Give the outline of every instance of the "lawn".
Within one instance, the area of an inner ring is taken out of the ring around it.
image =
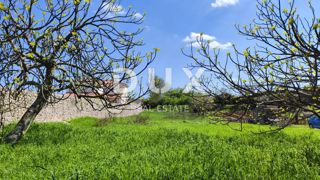
[[[208,119],[185,114],[178,115],[165,113],[146,112],[141,115],[132,117],[104,120],[100,120],[92,118],[82,118],[73,120],[68,123],[58,123],[34,124],[21,142],[14,146],[0,145],[0,179],[133,179],[245,179],[320,179],[320,131],[301,126],[294,126],[275,134],[253,134],[261,130],[268,130],[269,126],[245,125],[245,131],[241,132],[233,130],[229,127],[224,125],[213,125]],[[238,128],[238,124],[232,124],[232,128]]]

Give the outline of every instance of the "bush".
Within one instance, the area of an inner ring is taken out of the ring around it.
[[[143,101],[144,106],[150,108],[156,108],[159,106],[168,105],[175,106],[179,106],[184,105],[189,106],[190,112],[199,114],[200,115],[204,115],[205,113],[214,111],[218,109],[222,109],[228,105],[236,103],[235,102],[235,97],[232,95],[226,92],[222,92],[213,97],[207,96],[203,94],[199,93],[184,93],[182,88],[176,88],[178,89],[173,89],[163,94],[159,95],[160,94],[151,93],[149,98]]]
[[[183,89],[179,89],[181,88],[177,89],[174,89],[167,92],[161,95],[153,93],[150,93],[150,97],[146,100],[144,101],[144,105],[151,108],[155,108],[160,105],[171,105],[175,106],[184,105],[191,105],[192,99],[191,94],[185,93],[183,93]]]
[[[147,124],[147,123],[150,118],[148,115],[144,115],[140,114],[136,116],[135,115],[134,123],[139,124]]]

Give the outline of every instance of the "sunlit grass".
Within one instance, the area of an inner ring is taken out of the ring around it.
[[[305,126],[292,126],[281,132],[274,134],[253,134],[262,130],[268,130],[270,126],[244,125],[244,132],[232,130],[232,128],[239,128],[239,124],[234,123],[229,126],[211,124],[209,119],[188,114],[174,114],[147,112],[141,115],[125,118],[117,118],[102,121],[94,118],[81,118],[73,120],[68,123],[34,124],[25,138],[17,145],[13,147],[8,145],[0,145],[0,179],[38,179],[42,178],[73,179],[103,179],[110,178],[114,179],[169,178],[186,178],[190,179],[205,178],[222,179],[226,178],[233,179],[253,179],[264,178],[268,179],[283,178],[313,179],[319,177],[320,167],[320,156],[319,131],[310,129]]]

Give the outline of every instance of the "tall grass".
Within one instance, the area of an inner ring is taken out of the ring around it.
[[[211,125],[206,118],[188,118],[171,115],[159,113],[144,113],[143,115],[126,118],[118,118],[103,124],[98,119],[90,118],[82,118],[74,120],[67,124],[58,123],[34,124],[24,139],[16,146],[0,145],[0,179],[132,179],[210,179],[283,179],[287,178],[294,179],[315,179],[320,177],[320,135],[318,131],[299,126],[292,127],[282,132],[274,134],[254,134],[250,132],[268,128],[267,126],[245,125],[245,133],[232,130],[226,126],[218,125]],[[235,123],[230,126],[237,127]]]

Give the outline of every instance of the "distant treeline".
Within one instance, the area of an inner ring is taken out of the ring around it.
[[[156,107],[165,105],[178,106],[189,106],[189,110],[194,113],[200,113],[205,112],[209,110],[214,110],[218,108],[224,107],[225,105],[229,104],[233,101],[234,97],[230,94],[225,92],[213,97],[199,93],[184,93],[182,88],[176,88],[178,89],[173,89],[161,94],[153,93],[155,92],[150,92],[150,94],[148,98],[143,101],[143,105],[146,107],[151,108],[158,108]]]

